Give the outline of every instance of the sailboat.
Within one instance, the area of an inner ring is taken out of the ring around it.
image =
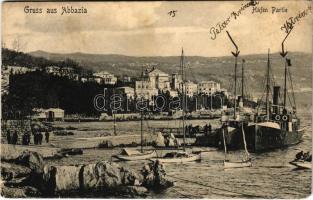
[[[247,145],[246,143],[244,130],[243,125],[242,123],[242,135],[244,143],[245,154],[242,160],[240,161],[230,161],[226,159],[227,151],[227,145],[225,143],[225,139],[224,130],[222,130],[223,134],[224,142],[224,149],[225,153],[224,166],[225,169],[230,168],[236,168],[251,167],[252,165],[250,155],[247,149]]]
[[[143,148],[143,111],[140,112],[141,117],[141,121],[140,119],[141,124],[140,128],[141,138],[141,147],[140,151],[126,148],[123,148],[121,152],[117,155],[111,156],[120,160],[125,161],[129,161],[146,160],[157,156],[157,154],[155,150],[149,151],[144,151]],[[142,72],[142,87],[140,88],[143,88],[143,69]]]
[[[242,60],[242,84],[241,82],[242,92],[241,97],[239,103],[239,108],[237,108],[237,57],[235,57],[234,83],[234,95],[233,102],[234,108],[233,117],[229,116],[222,117],[221,122],[227,124],[227,129],[223,130],[222,131],[223,127],[219,129],[219,136],[220,144],[222,144],[226,145],[228,149],[233,149],[231,150],[240,149],[242,148],[243,139],[242,141],[242,126],[247,126],[250,120],[250,119],[249,115],[253,112],[247,113],[243,103],[245,98],[244,95],[244,66],[245,60]],[[224,144],[221,140],[226,140]],[[223,131],[224,137],[220,132]]]
[[[284,91],[283,104],[279,103],[280,90],[280,86],[273,86],[273,101],[271,106],[269,97],[270,91],[270,64],[269,51],[268,53],[267,72],[266,79],[267,77],[266,92],[265,113],[260,112],[255,117],[255,122],[246,127],[248,146],[252,150],[256,152],[268,151],[273,149],[286,147],[292,145],[298,144],[301,140],[304,130],[305,129],[300,129],[300,120],[297,116],[294,95],[290,96],[294,99],[294,104],[292,110],[288,109],[286,100],[287,98],[287,75],[289,75],[290,82],[292,81],[290,72],[286,65],[291,66],[290,59],[285,58]]]
[[[184,52],[182,48],[181,60],[180,61],[182,80],[181,86],[182,90],[182,116],[182,122],[183,142],[183,151],[181,152],[172,152],[165,154],[163,157],[159,158],[151,159],[149,160],[155,161],[157,160],[162,163],[180,163],[196,161],[201,160],[201,152],[200,152],[196,154],[192,153],[187,153],[186,150],[185,146],[186,140],[185,128],[186,102],[186,88],[184,74]]]

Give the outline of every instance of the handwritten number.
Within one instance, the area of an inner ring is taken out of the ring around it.
[[[171,10],[173,11],[169,11],[168,13],[171,17],[175,17],[176,15],[177,10]]]

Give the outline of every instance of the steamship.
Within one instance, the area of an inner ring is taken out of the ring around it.
[[[249,149],[255,152],[259,152],[286,147],[300,143],[303,135],[304,129],[300,129],[300,120],[297,116],[296,111],[295,100],[292,102],[290,102],[291,110],[287,105],[286,98],[287,100],[287,76],[289,76],[291,82],[291,75],[288,68],[291,64],[290,59],[286,58],[285,59],[284,89],[283,96],[283,102],[280,102],[280,86],[273,86],[272,104],[270,101],[270,95],[271,85],[270,74],[271,70],[270,67],[270,63],[269,52],[268,54],[267,70],[266,79],[266,95],[265,106],[264,103],[259,104],[257,113],[254,118],[254,122],[248,124],[245,128],[247,144]],[[291,99],[292,97],[295,95],[291,95]],[[290,84],[292,85],[292,81]]]

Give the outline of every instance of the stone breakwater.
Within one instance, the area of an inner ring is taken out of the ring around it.
[[[56,196],[71,197],[76,195],[81,192],[93,194],[104,197],[112,195],[123,197],[130,197],[145,196],[149,190],[167,188],[173,186],[173,182],[167,180],[163,166],[158,162],[146,164],[138,173],[132,170],[121,166],[113,162],[105,161],[83,165],[61,165],[63,166],[46,165],[42,156],[37,152],[24,151],[14,159],[11,158],[7,159],[2,156],[1,165],[1,195],[8,198],[29,197],[52,197]]]

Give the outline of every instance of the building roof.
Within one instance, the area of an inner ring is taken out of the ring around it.
[[[45,110],[47,111],[60,112],[64,112],[64,110],[60,108],[50,108]]]
[[[154,67],[153,67],[150,72],[148,72],[149,75],[154,74],[163,75],[164,76],[168,76],[168,74]]]

